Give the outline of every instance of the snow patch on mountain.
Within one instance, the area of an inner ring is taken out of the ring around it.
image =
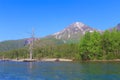
[[[86,25],[81,22],[76,22],[72,24],[68,26],[68,27],[61,31],[54,34],[52,35],[57,39],[67,40],[70,39],[75,39],[76,37],[76,39],[83,35],[87,32],[91,32],[96,31],[96,30]]]

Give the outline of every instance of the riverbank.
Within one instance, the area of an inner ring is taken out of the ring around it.
[[[58,58],[44,58],[40,60],[43,61],[67,61],[65,62],[74,61],[72,59],[68,59]]]
[[[24,62],[37,62],[41,61],[48,62],[54,62],[58,61],[67,62],[72,62],[74,60],[70,59],[58,58],[44,58],[39,60],[35,59],[0,59],[0,61],[11,61]]]
[[[112,60],[88,60],[91,62],[114,62],[112,61],[120,62],[120,59],[114,59]]]
[[[39,60],[37,59],[0,59],[0,61],[10,61],[23,62],[41,62],[39,61],[46,62],[70,62],[75,61],[71,59],[57,58],[43,58]],[[87,60],[87,62],[120,62],[120,59],[114,59],[112,60]],[[84,62],[84,61],[83,60],[83,62]]]

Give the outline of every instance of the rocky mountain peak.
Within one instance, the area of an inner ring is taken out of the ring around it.
[[[117,30],[120,30],[120,23],[116,26]]]
[[[81,22],[76,22],[74,23],[69,25],[68,27],[61,31],[54,34],[52,35],[57,39],[61,39],[65,40],[72,39],[76,39],[77,37],[77,39],[81,36],[85,34],[85,32],[92,32],[96,29],[94,29],[86,25]]]
[[[76,22],[72,24],[73,27],[77,27],[80,28],[84,26],[84,25],[86,25],[81,22]]]
[[[113,29],[120,30],[120,23],[118,24],[114,27],[109,29],[108,30],[112,31]]]

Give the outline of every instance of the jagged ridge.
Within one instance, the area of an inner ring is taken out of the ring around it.
[[[85,32],[90,32],[97,31],[97,30],[90,27],[80,22],[76,22],[70,25],[66,28],[63,30],[52,35],[54,37],[57,39],[68,40],[73,39],[76,40],[74,39],[79,39],[81,36],[85,34]]]

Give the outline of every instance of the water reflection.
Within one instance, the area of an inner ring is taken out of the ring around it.
[[[29,62],[29,69],[32,70],[33,66],[33,62]]]
[[[34,71],[34,66],[35,66],[33,62],[27,62],[27,68],[29,75],[32,75]]]

